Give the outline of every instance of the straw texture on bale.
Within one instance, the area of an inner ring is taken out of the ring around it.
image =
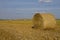
[[[44,13],[40,14],[41,13],[36,13],[33,17],[33,23],[34,27],[38,28],[42,28],[41,27],[45,29],[55,28],[56,26],[56,22],[55,18],[52,14],[48,13]]]

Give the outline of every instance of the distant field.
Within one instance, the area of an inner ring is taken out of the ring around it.
[[[33,25],[31,20],[0,20],[0,29],[9,30],[8,32],[10,31],[11,32],[15,34],[14,31],[16,31],[18,35],[18,36],[16,35],[19,38],[16,38],[16,40],[60,40],[60,20],[56,20],[57,21],[57,27],[56,30],[40,30],[40,29],[32,29],[32,27]],[[0,38],[1,40],[4,40],[2,35],[0,34],[1,35]],[[15,40],[15,38],[12,39],[11,40]],[[2,30],[0,30],[0,31],[2,31]],[[13,29],[14,31],[12,31]],[[7,34],[5,34],[6,36]],[[7,39],[9,38],[7,37]],[[1,32],[0,32],[1,33]],[[1,36],[2,36],[2,37]],[[6,38],[5,38],[6,39]],[[9,39],[10,40],[10,39]]]

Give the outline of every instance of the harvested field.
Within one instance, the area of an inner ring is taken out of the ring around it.
[[[53,30],[54,29],[49,30],[45,30],[41,29],[40,31],[40,29],[36,29],[32,28],[32,21],[30,20],[23,20],[25,21],[21,20],[20,21],[18,20],[14,20],[16,21],[10,20],[4,20],[2,21],[1,19],[0,24],[0,40],[60,40],[60,20],[57,20],[57,27]]]

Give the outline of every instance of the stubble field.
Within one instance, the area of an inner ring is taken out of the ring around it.
[[[2,20],[4,21],[0,20],[0,40],[60,40],[60,20],[55,20],[57,21],[57,25],[55,29],[56,30],[45,30],[41,29],[40,31],[40,29],[36,29],[32,28],[33,25],[31,20]]]

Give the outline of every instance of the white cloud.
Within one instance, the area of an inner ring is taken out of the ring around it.
[[[52,0],[39,0],[39,2],[52,2]]]

